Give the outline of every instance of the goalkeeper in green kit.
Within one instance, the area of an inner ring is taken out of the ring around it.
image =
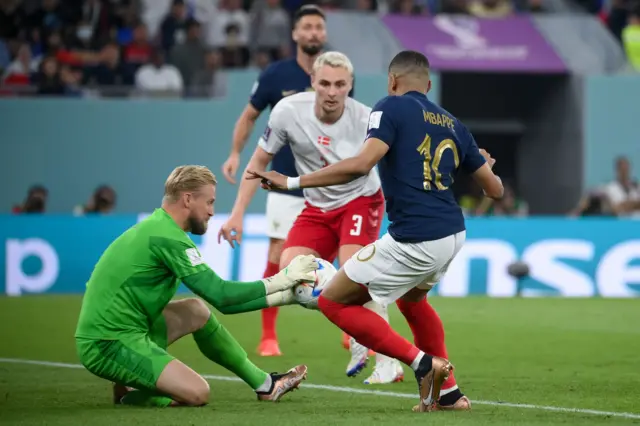
[[[306,377],[307,367],[301,364],[282,374],[269,374],[256,367],[232,335],[220,324],[204,302],[196,298],[172,301],[180,282],[222,313],[233,314],[295,303],[292,287],[301,282],[314,280],[317,264],[312,256],[300,256],[294,259],[285,270],[269,278],[252,282],[234,282],[221,279],[205,263],[195,245],[185,232],[203,235],[213,211],[216,180],[210,170],[201,166],[182,166],[175,169],[167,179],[162,207],[120,236],[105,250],[88,281],[75,336],[78,356],[85,368],[97,376],[114,382],[114,402],[124,404],[161,407],[179,405],[197,406],[206,404],[209,397],[209,385],[199,374],[167,353],[166,346],[191,333],[199,349],[206,357],[237,375],[255,391],[259,400],[277,401],[286,393],[296,388]]]

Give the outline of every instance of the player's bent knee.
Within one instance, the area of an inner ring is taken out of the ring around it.
[[[198,406],[206,404],[209,398],[210,390],[208,382],[201,376],[184,364],[178,360],[172,360],[164,369],[156,382],[156,386],[159,391],[168,395],[176,401],[182,404],[192,406]]]
[[[210,393],[210,388],[208,383],[203,378],[200,385],[195,386],[191,389],[189,391],[187,395],[185,395],[185,403],[191,406],[202,406],[207,404],[209,399]]]

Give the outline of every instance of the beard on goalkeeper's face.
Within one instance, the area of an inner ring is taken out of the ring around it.
[[[195,235],[203,235],[207,232],[209,218],[208,216],[204,219],[198,218],[193,211],[188,218],[188,222],[189,228],[191,233]]]

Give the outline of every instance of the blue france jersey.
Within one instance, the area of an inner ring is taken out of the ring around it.
[[[474,139],[466,127],[448,112],[430,101],[423,93],[410,92],[402,96],[389,96],[378,102],[371,112],[367,138],[377,138],[388,145],[389,149],[378,165],[390,225],[388,231],[395,240],[401,242],[416,242],[436,240],[465,230],[464,217],[451,189],[455,174],[460,169],[471,174],[482,166],[485,162]]]
[[[311,76],[298,64],[297,59],[293,58],[274,62],[262,73],[253,88],[250,100],[251,105],[259,111],[264,111],[268,106],[271,110],[282,98],[301,92],[313,90],[311,84]],[[294,177],[298,176],[293,155],[290,147],[287,143],[273,158],[271,169],[287,176]],[[303,196],[302,190],[295,191],[281,191],[291,195]],[[353,97],[353,89],[349,95]]]

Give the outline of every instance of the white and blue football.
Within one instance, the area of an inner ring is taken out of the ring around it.
[[[337,272],[336,268],[329,262],[320,258],[315,258],[319,266],[315,272],[316,278],[314,283],[302,283],[297,285],[294,289],[296,301],[302,306],[309,309],[318,309],[318,305],[317,301],[319,296],[324,288],[330,281]]]

